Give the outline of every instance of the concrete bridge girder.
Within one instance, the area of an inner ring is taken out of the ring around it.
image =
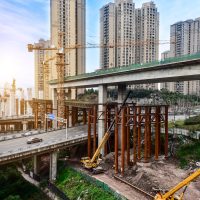
[[[200,74],[200,60],[198,59],[199,60],[194,60],[175,63],[171,63],[166,65],[161,65],[149,67],[134,69],[128,70],[123,72],[113,73],[112,73],[108,75],[98,75],[86,78],[74,80],[67,80],[64,84],[63,88],[78,88],[97,87],[100,85],[116,85],[124,83],[125,84],[136,84],[157,83],[179,81],[199,80]],[[49,86],[52,88],[57,88],[57,84],[53,83]]]

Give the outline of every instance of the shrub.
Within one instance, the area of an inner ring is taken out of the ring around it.
[[[200,143],[199,141],[197,142],[192,142],[188,144],[185,144],[180,147],[177,152],[177,157],[180,162],[181,167],[185,167],[186,166],[192,161],[197,162],[195,161],[200,161]]]
[[[3,200],[21,200],[20,196],[18,195],[12,196],[14,195],[9,195],[8,197]]]
[[[200,115],[198,116],[191,117],[185,120],[184,123],[186,125],[193,125],[200,124]]]

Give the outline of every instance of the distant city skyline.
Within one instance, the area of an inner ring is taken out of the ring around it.
[[[50,39],[50,9],[49,0],[5,0],[1,0],[0,7],[0,40],[1,44],[0,49],[0,67],[1,71],[0,76],[0,88],[3,88],[5,82],[11,82],[14,77],[20,87],[33,87],[34,83],[34,53],[28,53],[26,46],[27,44],[36,42],[41,38],[46,39],[44,40]],[[199,9],[200,5],[200,1],[176,0],[171,1],[163,0],[154,0],[160,14],[160,40],[170,40],[170,25],[171,25],[179,21],[184,21],[188,19],[194,19],[200,17]],[[87,25],[86,34],[88,43],[95,43],[99,44],[100,40],[99,35],[100,22],[99,16],[100,8],[107,3],[115,1],[101,0],[87,0],[86,3],[86,15]],[[99,58],[99,49],[88,49],[86,57],[86,71],[89,72],[99,68],[100,63]],[[149,2],[145,0],[135,0],[135,7],[141,7],[142,3]],[[160,53],[169,49],[169,45],[162,45],[160,48]]]

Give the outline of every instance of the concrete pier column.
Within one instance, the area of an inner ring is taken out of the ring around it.
[[[38,175],[39,174],[40,162],[40,156],[34,155],[33,158],[33,170],[34,174]]]
[[[26,121],[22,121],[23,128],[23,132],[24,131],[28,130],[28,122]]]
[[[118,87],[118,100],[119,108],[120,108],[122,103],[124,100],[126,96],[126,85],[124,84],[119,84]],[[121,145],[122,143],[121,138],[122,140],[121,135],[121,129],[122,129],[121,125],[118,126],[119,130],[118,132],[119,136],[118,134],[119,144],[119,149],[121,149]]]
[[[57,116],[57,89],[52,89],[52,93],[53,107],[53,113],[56,118]],[[57,129],[57,121],[54,120],[53,123],[53,128]]]
[[[50,164],[49,177],[50,181],[52,181],[56,180],[57,172],[57,152],[52,152],[50,155]]]
[[[100,118],[98,121],[98,145],[99,145],[105,133],[104,128],[104,115],[102,115],[101,114],[103,111],[104,113],[104,108],[103,104],[106,103],[107,99],[107,86],[105,85],[99,85],[98,90],[99,90],[98,97],[98,103],[101,105],[98,105],[98,115],[100,115],[102,116]],[[102,147],[101,154],[104,155],[104,150]]]
[[[124,84],[119,84],[118,87],[118,103],[122,103],[124,100],[126,96],[126,85]]]

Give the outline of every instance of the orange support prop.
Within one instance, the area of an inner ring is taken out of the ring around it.
[[[159,105],[158,108],[158,154],[162,153],[161,152],[161,133],[160,131],[161,127],[161,109]]]
[[[134,110],[134,118],[133,116],[134,123],[133,138],[133,163],[136,164],[137,160],[137,107],[135,107]]]
[[[148,139],[148,156],[150,159],[151,155],[151,148],[152,144],[151,139],[151,105],[149,108],[149,112],[148,115],[149,113],[149,118],[148,123],[149,121],[149,125],[148,132],[149,130]]]
[[[118,108],[116,105],[115,110],[115,174],[118,174]]]
[[[91,115],[91,110],[88,110],[88,157],[91,158],[91,118],[90,113]]]
[[[144,138],[145,136],[144,141],[145,144],[144,149],[145,147],[144,152],[144,158],[145,162],[147,162],[148,152],[148,127],[149,129],[148,124],[149,117],[148,114],[148,108],[146,105],[145,110],[145,130],[144,135],[145,133]]]
[[[140,123],[141,119],[141,106],[139,106],[134,109],[137,109],[138,115],[137,117],[138,121],[138,158],[140,161],[141,157],[141,124],[140,126],[141,122]]]
[[[165,106],[165,157],[167,160],[168,156],[168,106]]]
[[[129,122],[130,116],[130,109],[131,108],[127,107],[127,118],[126,122],[127,126],[126,131],[127,129],[127,165],[130,165],[130,126],[128,122]]]
[[[155,160],[158,160],[159,152],[159,124],[158,126],[159,122],[159,108],[157,105],[156,109],[155,116],[156,121],[155,119]]]
[[[96,130],[97,126],[96,128],[97,118],[97,108],[98,107],[94,106],[93,111],[93,124],[94,138],[93,143],[94,141],[93,147],[93,151],[95,154],[97,141],[96,138],[97,138],[96,135],[97,130],[96,132]]]
[[[122,176],[124,176],[125,160],[125,108],[122,108],[122,113],[121,128],[121,172]]]
[[[104,132],[106,133],[108,126],[107,127],[108,119],[108,114],[107,109],[107,105],[105,105],[104,119]],[[104,146],[104,155],[107,155],[108,151],[107,145],[108,145],[107,141]]]

